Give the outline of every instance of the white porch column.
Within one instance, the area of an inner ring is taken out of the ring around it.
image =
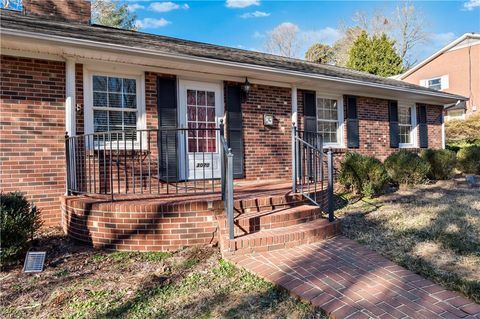
[[[291,95],[292,111],[291,119],[293,125],[297,125],[298,124],[297,119],[298,121],[298,115],[297,111],[298,107],[297,100],[297,88],[296,86],[292,86],[291,92],[292,96]]]
[[[446,111],[442,110],[442,125],[441,125],[442,149],[445,149],[446,147],[446,140],[445,123],[445,112]]]
[[[297,171],[296,164],[296,159],[295,144],[296,142],[293,131],[293,126],[291,129],[292,133],[291,151],[292,173],[292,190],[295,194],[296,190],[296,169]],[[297,109],[298,111],[297,98],[297,88],[296,86],[292,86],[291,92],[291,96],[292,112],[291,117],[292,125],[297,127],[298,123],[298,116]]]
[[[75,60],[71,58],[67,58],[65,65],[65,130],[69,137],[76,135],[76,116],[75,93]],[[68,195],[71,188],[75,188],[76,182],[76,165],[74,153],[75,153],[75,149],[70,149],[68,154],[66,154],[67,158],[66,177],[66,190],[65,194]]]
[[[76,136],[76,117],[75,94],[75,60],[71,58],[66,58],[65,83],[65,98],[66,96],[65,105],[65,130],[69,136]]]

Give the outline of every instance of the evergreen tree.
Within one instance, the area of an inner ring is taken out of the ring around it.
[[[402,58],[396,53],[395,46],[395,41],[388,38],[387,35],[383,34],[379,36],[375,35],[372,37],[367,36],[369,35],[364,30],[353,44],[349,52],[349,58],[347,64],[349,68],[385,77],[396,75],[403,72]]]
[[[96,24],[118,28],[130,30],[137,30],[136,21],[136,15],[128,10],[128,5],[125,3],[121,4],[119,1],[111,0],[93,0],[92,3],[92,22]]]
[[[333,62],[334,58],[334,52],[332,48],[328,45],[323,44],[319,43],[315,43],[317,44],[313,44],[306,52],[305,55],[305,59],[308,61],[317,63],[330,64]]]

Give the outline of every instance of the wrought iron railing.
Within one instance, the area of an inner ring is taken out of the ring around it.
[[[233,196],[233,155],[224,138],[223,132],[220,136],[221,148],[221,181],[222,199],[224,202],[227,221],[228,225],[229,235],[229,239],[234,239],[234,233]]]
[[[300,131],[294,126],[292,129],[292,170],[293,174],[292,179],[292,188],[293,192],[300,193],[311,202],[327,212],[330,221],[334,221],[333,180],[333,153],[330,148],[326,153],[323,146],[323,136],[315,132],[308,132]]]
[[[156,129],[113,131],[84,134],[65,138],[67,173],[67,192],[75,194],[90,194],[109,195],[113,198],[118,195],[133,194],[199,194],[220,192],[221,186],[220,181],[221,177],[220,158],[223,153],[223,146],[220,142],[220,128],[173,128],[171,129]]]

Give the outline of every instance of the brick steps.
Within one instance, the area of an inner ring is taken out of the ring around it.
[[[245,235],[263,230],[279,228],[300,224],[317,219],[322,217],[322,212],[318,207],[309,205],[299,205],[301,206],[288,207],[266,212],[256,212],[240,214],[235,218],[235,235],[238,236]],[[219,223],[222,223],[222,229],[227,230],[227,219],[223,216],[219,219]]]
[[[308,205],[302,205],[282,211],[275,211],[265,217],[264,221],[275,221],[273,224],[280,227],[271,227],[272,223],[270,223],[270,228],[262,228],[262,223],[259,224],[260,230],[242,235],[240,235],[232,240],[228,239],[226,223],[225,219],[219,219],[220,233],[220,243],[223,256],[245,254],[255,252],[262,252],[297,246],[323,240],[334,236],[340,233],[340,219],[330,223],[326,218],[319,218],[319,209]],[[234,221],[240,223],[245,220],[250,220],[246,217]],[[267,222],[263,227],[269,227]],[[294,225],[288,225],[291,221]]]
[[[277,209],[294,207],[302,204],[306,202],[302,196],[294,194],[288,194],[286,195],[268,196],[253,198],[242,199],[238,199],[234,201],[234,209],[236,212],[236,214],[245,214],[259,212],[269,212]]]

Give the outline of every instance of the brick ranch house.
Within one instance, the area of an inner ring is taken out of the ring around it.
[[[23,0],[24,12],[1,10],[1,109],[0,173],[2,192],[22,191],[42,210],[41,216],[47,225],[61,225],[71,237],[97,247],[122,250],[170,250],[189,245],[220,243],[223,252],[233,253],[289,247],[335,235],[339,230],[339,221],[325,218],[324,212],[333,209],[330,202],[334,167],[348,150],[383,158],[400,149],[444,148],[443,106],[465,99],[460,96],[333,66],[310,63],[290,58],[90,24],[90,3],[86,1],[47,2]]]

